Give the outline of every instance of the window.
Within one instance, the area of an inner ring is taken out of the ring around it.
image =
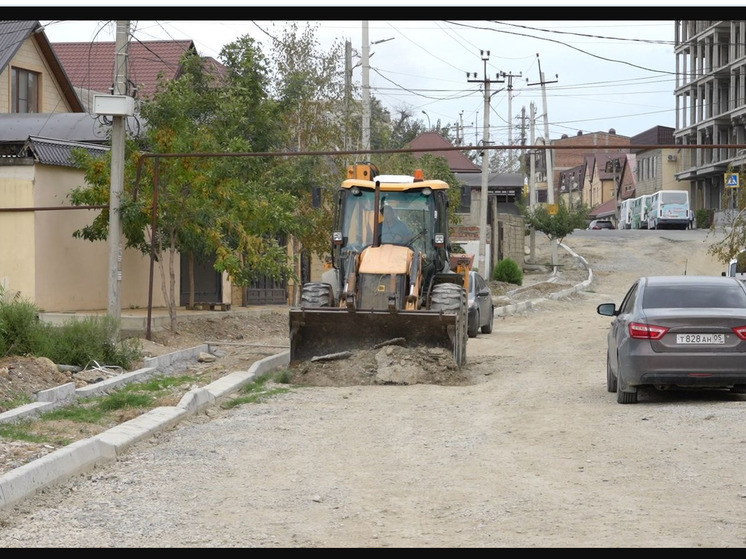
[[[12,68],[11,82],[12,113],[39,113],[38,99],[39,75],[40,74],[17,68]]]

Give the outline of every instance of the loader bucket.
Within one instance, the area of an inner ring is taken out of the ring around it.
[[[457,336],[457,315],[431,311],[400,311],[392,313],[387,310],[359,310],[351,311],[345,308],[292,308],[289,313],[290,331],[290,361],[308,361],[313,358],[348,351],[372,349],[377,345],[398,338],[404,338],[407,347],[423,346],[444,348],[456,356]],[[460,359],[456,359],[456,363],[461,365]]]

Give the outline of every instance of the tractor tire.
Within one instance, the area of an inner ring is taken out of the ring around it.
[[[436,284],[432,291],[430,309],[450,313],[454,312],[458,315],[454,335],[453,357],[458,366],[463,366],[466,362],[466,345],[468,337],[468,295],[465,289],[459,285],[450,283]]]
[[[301,307],[311,308],[328,307],[333,306],[333,298],[332,287],[329,283],[315,282],[310,282],[303,285],[301,295]]]

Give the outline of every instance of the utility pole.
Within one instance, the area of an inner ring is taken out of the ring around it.
[[[535,160],[536,152],[533,148],[530,153],[529,200],[529,206],[533,214],[535,208],[536,200]],[[530,123],[530,145],[535,145],[535,106],[532,100],[530,104],[530,113],[529,117]],[[530,235],[530,262],[535,263],[535,228],[531,226]]]
[[[108,314],[118,321],[121,317],[121,313],[122,245],[121,239],[122,229],[120,206],[124,180],[125,130],[125,115],[113,115],[111,159],[111,177],[109,211],[109,251]],[[116,32],[114,78],[114,95],[127,95],[127,90],[129,35],[130,21],[116,21]]]
[[[362,21],[362,28],[362,112],[363,116],[362,129],[362,150],[366,152],[365,159],[369,159],[370,141],[370,121],[371,117],[370,96],[370,78],[369,51],[370,47],[369,42],[368,21]]]
[[[512,123],[512,88],[513,90],[512,78],[517,77],[522,77],[522,72],[517,75],[510,73],[501,72],[502,78],[507,78],[508,82],[507,88],[508,94],[508,145],[512,145],[512,132],[513,128]],[[508,168],[511,172],[513,168],[513,149],[508,150]]]
[[[351,96],[352,64],[352,47],[350,41],[345,41],[345,98],[344,102],[345,112],[344,128],[343,147],[344,151],[350,149],[349,134],[349,119]]]
[[[482,276],[486,278],[490,278],[490,270],[487,270],[486,257],[487,220],[488,200],[489,168],[489,127],[490,99],[490,83],[501,83],[505,80],[490,80],[487,73],[487,62],[489,59],[490,51],[481,50],[480,52],[483,63],[483,68],[484,76],[482,80],[477,79],[477,72],[473,74],[474,79],[471,79],[471,74],[467,72],[467,81],[472,82],[482,82],[484,86],[484,102],[482,166],[481,187],[480,222],[480,231],[479,252],[478,269]]]
[[[456,145],[459,146],[463,145],[463,110],[459,114],[459,120],[456,125]]]
[[[548,82],[544,80],[544,74],[541,70],[539,55],[537,52],[537,58],[540,77],[540,84],[542,88],[544,127],[544,137],[545,145],[550,146],[549,134],[548,113],[547,109],[546,90],[545,86],[549,83],[557,83],[558,80]],[[547,200],[549,204],[554,204],[554,182],[553,155],[552,150],[548,149],[544,151],[547,169],[547,184],[548,196]],[[558,79],[558,74],[554,76]],[[536,84],[526,84],[529,85],[538,85]]]

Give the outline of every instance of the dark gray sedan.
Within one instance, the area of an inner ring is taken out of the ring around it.
[[[494,317],[494,307],[491,290],[481,275],[475,271],[470,271],[468,297],[468,337],[476,337],[480,331],[486,335],[492,332]]]
[[[684,276],[645,276],[636,280],[624,297],[618,309],[614,303],[604,303],[597,307],[598,314],[613,317],[607,337],[607,391],[617,393],[617,402],[621,404],[637,403],[638,387],[648,386],[663,390],[671,388],[707,388],[728,389],[736,393],[746,393],[746,289],[741,281],[734,278],[719,276]]]

